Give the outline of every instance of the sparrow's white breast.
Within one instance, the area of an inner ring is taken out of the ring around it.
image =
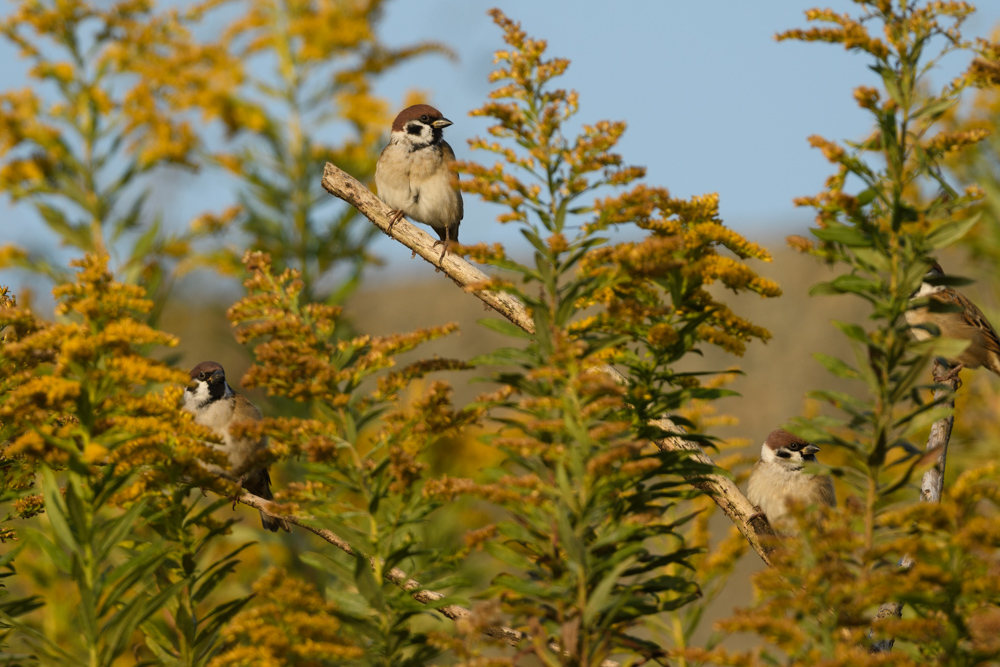
[[[814,475],[804,473],[801,469],[795,470],[779,463],[761,461],[756,464],[748,481],[747,499],[764,513],[775,527],[785,522],[779,521],[788,513],[786,499],[792,498],[807,504],[819,504],[827,501],[822,495],[829,485],[828,477],[820,480]]]
[[[454,227],[462,218],[462,207],[461,196],[456,188],[455,179],[448,166],[442,146],[435,145],[411,151],[407,142],[394,139],[383,151],[377,164],[375,177],[379,197],[393,209],[400,210],[409,218],[436,228]]]
[[[215,401],[209,401],[207,385],[201,383],[194,392],[185,391],[183,398],[183,409],[194,414],[194,422],[211,429],[220,437],[222,443],[219,449],[226,452],[229,457],[231,466],[235,466],[239,461],[234,459],[237,450],[243,447],[235,447],[229,432],[229,428],[232,423],[236,402],[231,395]]]

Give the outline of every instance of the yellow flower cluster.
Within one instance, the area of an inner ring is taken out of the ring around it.
[[[315,400],[343,408],[352,399],[353,391],[367,377],[395,365],[395,356],[413,349],[422,343],[453,333],[457,327],[452,324],[382,337],[360,336],[340,341],[333,335],[342,310],[338,307],[319,304],[300,305],[298,299],[302,285],[295,270],[287,270],[275,277],[271,272],[270,259],[265,253],[247,251],[243,261],[250,274],[245,283],[248,295],[229,309],[229,318],[237,328],[237,339],[244,344],[255,340],[257,361],[243,380],[244,386],[265,388],[270,395],[280,395],[300,401]],[[428,363],[421,366],[413,366],[399,374],[382,380],[374,399],[386,400],[420,373],[454,366],[446,363]]]
[[[209,662],[209,667],[278,667],[290,664],[328,664],[359,659],[364,653],[364,649],[345,640],[335,605],[325,600],[323,595],[312,585],[275,567],[256,581],[253,588],[257,602],[239,614],[224,628],[227,648]]]
[[[848,50],[860,50],[871,54],[879,59],[885,59],[889,54],[889,47],[880,38],[872,37],[861,21],[853,19],[847,14],[838,14],[830,10],[811,9],[806,11],[806,18],[810,21],[822,21],[837,24],[838,28],[812,28],[807,30],[795,29],[784,32],[775,37],[780,41],[790,39],[805,41],[818,41],[841,44]]]
[[[880,521],[891,537],[866,553],[863,533],[853,528],[863,511],[859,503],[848,503],[845,507],[808,512],[805,507],[795,507],[795,515],[810,527],[800,538],[789,538],[772,554],[773,566],[753,577],[759,603],[751,610],[743,610],[720,624],[728,631],[757,633],[783,653],[789,665],[920,665],[930,660],[958,664],[988,664],[996,655],[1000,618],[994,605],[1000,593],[995,554],[1000,542],[1000,530],[991,516],[1000,500],[996,465],[990,464],[964,472],[946,493],[941,503],[912,503],[885,513]],[[921,655],[913,656],[901,651],[876,655],[868,653],[872,611],[888,599],[905,599],[917,612],[898,620],[890,618],[876,622],[874,631],[920,646]],[[765,651],[684,651],[688,659],[708,659],[720,664],[753,666],[771,663]],[[902,554],[909,554],[917,564],[902,570],[895,565]]]
[[[116,282],[106,268],[107,257],[88,256],[74,263],[78,269],[76,282],[55,289],[58,312],[65,317],[61,323],[45,323],[12,305],[0,311],[0,326],[6,326],[6,340],[0,348],[0,365],[4,370],[0,419],[9,434],[1,455],[5,457],[26,457],[58,467],[77,461],[86,466],[112,465],[119,472],[151,466],[118,499],[135,499],[147,489],[155,490],[199,458],[214,460],[201,440],[206,434],[177,409],[180,394],[176,386],[156,388],[185,382],[186,376],[147,355],[150,346],[174,346],[177,340],[135,319],[151,307],[140,288]]]

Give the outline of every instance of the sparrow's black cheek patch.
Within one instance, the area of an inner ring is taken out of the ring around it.
[[[422,129],[420,125],[415,123],[407,124],[407,132],[412,135],[418,136],[422,133]]]
[[[776,453],[778,457],[787,459],[791,458],[791,454],[789,452],[782,450],[780,450]]]

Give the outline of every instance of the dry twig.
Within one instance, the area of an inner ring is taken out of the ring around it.
[[[950,391],[952,399],[944,404],[952,408],[952,414],[935,422],[932,426],[926,446],[927,452],[940,447],[940,452],[934,467],[927,471],[922,478],[920,498],[920,502],[940,502],[943,491],[947,451],[954,422],[954,393],[957,389],[959,381],[957,376],[942,382],[942,387],[935,390],[934,400],[942,400]],[[875,622],[890,617],[901,618],[903,603],[895,602],[886,602],[881,605],[874,618]],[[871,654],[890,652],[894,644],[894,638],[885,637],[874,640],[869,650]],[[933,373],[935,378],[942,377],[947,366],[936,360]],[[900,568],[906,569],[914,565],[914,560],[906,554],[899,563]],[[874,628],[869,631],[869,638],[874,638],[876,633]]]

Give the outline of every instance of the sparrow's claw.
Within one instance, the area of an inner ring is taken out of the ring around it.
[[[960,372],[964,367],[963,363],[958,363],[945,373],[941,374],[935,373],[934,381],[940,383],[945,383],[957,379]],[[961,384],[959,379],[958,386]]]
[[[231,498],[233,503],[232,508],[235,512],[236,506],[237,506],[244,487],[243,485],[246,475],[244,475],[237,479],[236,481],[239,486],[237,490]]]
[[[439,265],[441,265],[444,257],[448,250],[449,246],[449,242],[439,242],[438,243],[443,247],[439,256]]]
[[[393,226],[403,217],[404,213],[402,210],[395,210],[395,209],[390,212],[389,217],[390,222],[386,233],[391,233]]]
[[[765,515],[764,511],[756,511],[747,518],[744,524],[748,526],[756,519]]]

